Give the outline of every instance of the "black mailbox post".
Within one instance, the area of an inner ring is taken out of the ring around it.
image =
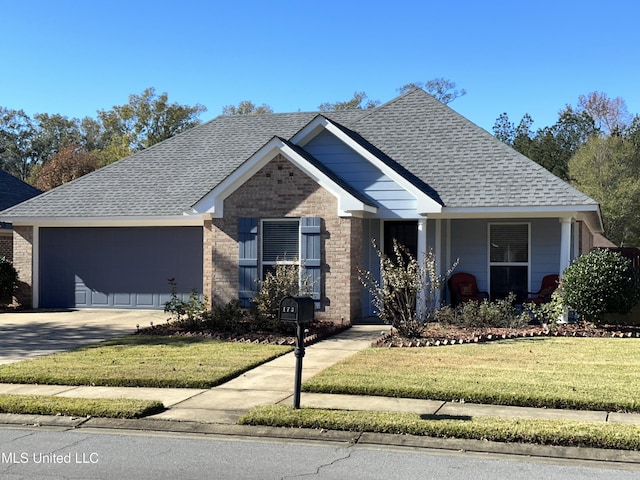
[[[300,409],[300,404],[301,380],[302,376],[302,359],[305,355],[304,336],[304,324],[313,321],[314,315],[314,302],[312,298],[308,297],[297,297],[287,296],[281,300],[279,308],[279,320],[285,322],[297,324],[297,336],[295,352],[296,362],[293,405],[295,409]]]

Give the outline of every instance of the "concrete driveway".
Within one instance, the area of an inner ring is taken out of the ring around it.
[[[168,315],[161,311],[153,310],[78,309],[80,310],[51,311],[41,310],[0,313],[0,364],[15,362],[23,359],[45,355],[74,348],[78,346],[135,332],[138,324],[141,328],[150,326],[150,322],[157,324],[166,322]]]

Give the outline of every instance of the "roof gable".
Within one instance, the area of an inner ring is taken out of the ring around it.
[[[189,214],[208,213],[217,218],[223,217],[224,200],[269,162],[280,154],[296,165],[301,170],[338,199],[338,215],[343,216],[362,215],[366,212],[375,214],[376,208],[366,197],[352,188],[309,154],[302,149],[282,138],[274,137],[216,186],[193,206]]]

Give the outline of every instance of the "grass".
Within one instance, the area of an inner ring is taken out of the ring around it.
[[[303,391],[316,392],[373,395],[441,400],[463,400],[467,402],[506,405],[636,412],[640,411],[640,343],[637,339],[553,338],[522,339],[484,344],[464,345],[439,348],[407,348],[393,349],[371,348],[352,356],[314,376],[303,385]]]
[[[10,383],[147,387],[209,388],[218,385],[256,366],[290,351],[292,347],[225,342],[195,337],[180,337],[134,335],[102,342],[70,351],[0,366],[0,382]]]
[[[84,417],[88,416],[97,417],[122,418],[137,418],[161,412],[165,409],[161,401],[157,401],[122,399],[95,399],[32,395],[14,395],[0,394],[0,413],[51,415],[62,415]]]
[[[284,406],[265,406],[253,409],[240,419],[239,423],[249,425],[264,425],[284,427],[324,429],[428,436],[432,437],[486,440],[500,442],[532,443],[536,444],[632,450],[640,450],[640,426],[621,424],[599,423],[558,420],[538,420],[489,418],[455,419],[407,413],[326,410],[305,408],[297,410]]]

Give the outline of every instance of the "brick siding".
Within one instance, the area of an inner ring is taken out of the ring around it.
[[[21,305],[29,307],[32,306],[32,275],[33,253],[33,227],[29,226],[14,226],[13,244],[14,262],[14,266],[18,273],[18,288],[15,295],[16,301]]]
[[[211,257],[212,275],[210,297],[216,303],[226,303],[238,297],[238,219],[245,217],[270,218],[303,217],[322,217],[321,236],[322,255],[321,296],[321,310],[315,314],[317,319],[339,323],[349,323],[361,316],[361,289],[358,280],[357,267],[362,256],[362,220],[358,218],[338,218],[337,199],[280,154],[233,193],[224,202],[224,218],[213,220],[211,247],[213,253],[208,257],[205,252],[205,271]]]

